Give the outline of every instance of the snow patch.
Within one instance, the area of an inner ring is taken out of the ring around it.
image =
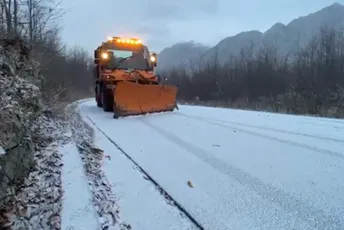
[[[104,154],[102,150],[93,146],[92,132],[82,121],[78,113],[78,109],[77,105],[84,100],[80,100],[67,107],[67,111],[72,131],[72,137],[75,142],[83,164],[85,174],[88,180],[89,187],[91,191],[93,204],[99,219],[101,229],[131,229],[131,226],[121,221],[119,217],[119,209],[116,200],[117,200],[112,191],[111,185],[108,181],[102,169],[103,159]]]
[[[92,196],[88,187],[87,179],[84,173],[82,162],[80,158],[78,150],[73,142],[71,142],[59,148],[63,156],[64,166],[62,172],[62,182],[64,190],[65,191],[64,196],[62,214],[62,223],[63,229],[70,229],[77,230],[88,229],[97,230],[99,225],[96,212],[93,206],[92,200]]]
[[[6,153],[5,149],[1,146],[0,147],[0,155],[5,154],[6,154]]]
[[[118,205],[120,206],[121,214],[121,218],[129,222],[133,229],[162,229],[166,230],[179,229],[198,229],[188,218],[185,214],[179,211],[169,196],[151,182],[141,170],[118,150],[103,134],[96,129],[90,121],[83,120],[94,129],[94,134],[95,144],[102,147],[105,153],[104,158],[103,169],[108,179],[116,188],[115,192],[118,198]]]

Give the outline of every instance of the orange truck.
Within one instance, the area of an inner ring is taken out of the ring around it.
[[[98,107],[102,107],[104,111],[114,111],[114,118],[132,115],[137,115],[168,111],[172,111],[177,107],[176,100],[178,88],[172,85],[162,85],[160,76],[155,74],[155,69],[157,65],[157,54],[149,52],[147,46],[143,45],[142,41],[138,39],[132,38],[110,37],[107,41],[102,43],[94,52],[94,58],[95,98]]]

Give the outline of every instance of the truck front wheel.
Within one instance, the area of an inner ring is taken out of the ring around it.
[[[102,107],[101,96],[99,95],[101,95],[99,91],[99,87],[96,86],[95,89],[95,96],[96,102],[98,107]]]
[[[106,87],[103,87],[101,92],[102,98],[102,102],[103,110],[107,112],[111,112],[113,111],[113,107],[114,101],[113,94],[111,89],[107,89]]]

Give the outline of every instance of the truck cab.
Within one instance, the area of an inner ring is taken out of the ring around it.
[[[94,60],[95,96],[98,107],[102,107],[106,111],[111,111],[113,106],[113,92],[115,89],[118,82],[125,81],[133,82],[141,84],[159,84],[160,80],[159,78],[155,73],[155,68],[157,65],[157,54],[149,52],[148,46],[143,45],[141,40],[133,38],[128,39],[117,37],[108,38],[108,41],[102,43],[94,52]]]

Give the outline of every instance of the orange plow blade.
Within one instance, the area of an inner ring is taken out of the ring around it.
[[[176,86],[158,85],[146,85],[138,84],[130,82],[119,82],[114,90],[114,108],[115,118],[117,117],[133,115],[139,115],[148,113],[152,113],[168,111],[172,111],[177,107],[176,102],[176,98],[178,89]]]

